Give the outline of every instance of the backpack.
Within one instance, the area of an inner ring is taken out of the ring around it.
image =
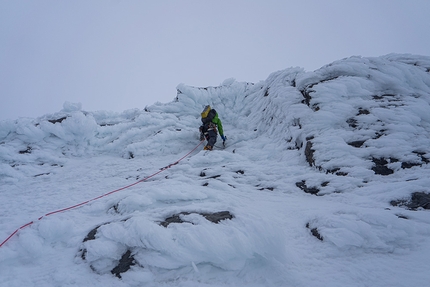
[[[215,109],[211,109],[207,114],[207,116],[201,119],[204,125],[205,124],[212,122],[212,121],[216,115],[217,113]]]

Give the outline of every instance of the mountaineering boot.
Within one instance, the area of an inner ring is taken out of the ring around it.
[[[204,148],[204,150],[211,150],[214,148],[212,146],[208,145],[207,144]]]

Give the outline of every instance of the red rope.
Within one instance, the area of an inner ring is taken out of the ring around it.
[[[196,147],[184,156],[175,162],[166,166],[162,168],[157,172],[138,181],[132,184],[122,187],[99,196],[81,203],[65,208],[51,212],[48,213],[38,218],[38,220],[40,220],[45,217],[58,213],[73,209],[79,207],[88,203],[117,192],[131,187],[140,183],[146,181],[151,178],[168,169],[177,164],[196,150],[203,142],[202,140]],[[1,247],[10,239],[16,234],[17,234],[19,230],[23,229],[33,224],[35,222],[33,221],[30,222],[18,228],[8,237],[0,244],[0,248]]]

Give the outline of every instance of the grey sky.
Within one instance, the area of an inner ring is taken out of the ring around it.
[[[368,56],[379,56],[391,53],[405,53],[429,55],[430,39],[430,0],[323,0],[288,1],[284,0],[219,0],[215,1],[195,0],[136,1],[106,0],[39,0],[0,0],[0,120],[22,117],[36,117],[61,110],[65,101],[82,103],[83,109],[88,111],[103,110],[120,112],[127,109],[142,108],[158,101],[169,102],[176,96],[176,86],[180,83],[196,86],[215,86],[231,76],[240,81],[256,82],[266,79],[270,73],[293,66],[299,66],[311,71],[336,60],[355,55]]]

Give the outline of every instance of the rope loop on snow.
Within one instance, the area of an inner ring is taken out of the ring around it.
[[[58,213],[73,209],[84,205],[101,198],[117,192],[131,187],[147,180],[153,177],[177,164],[184,159],[194,152],[204,141],[203,139],[198,145],[185,155],[177,161],[162,168],[157,172],[129,185],[122,187],[99,196],[81,203],[65,208],[50,212],[38,218],[37,220],[40,220],[45,217]],[[25,224],[18,228],[0,244],[0,248],[9,240],[22,229],[23,229],[33,224],[36,221],[32,221]]]

